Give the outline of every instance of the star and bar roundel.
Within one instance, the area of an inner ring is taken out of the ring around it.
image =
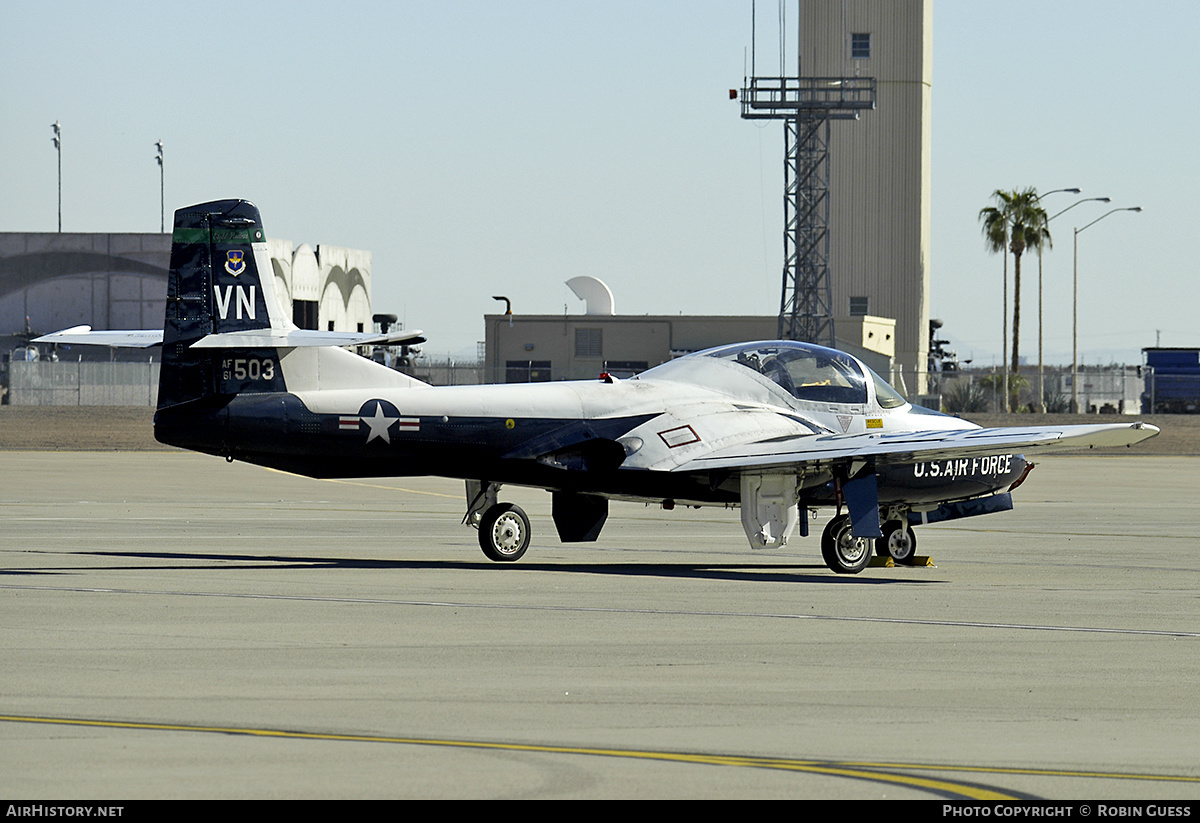
[[[419,418],[402,416],[395,405],[386,400],[378,399],[371,399],[362,404],[357,415],[339,415],[338,420],[338,430],[346,432],[360,432],[365,430],[367,434],[366,443],[379,439],[390,445],[392,433],[419,432]]]

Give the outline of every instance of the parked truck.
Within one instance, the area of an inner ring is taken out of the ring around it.
[[[1142,412],[1146,414],[1161,413],[1187,413],[1192,414],[1200,412],[1200,348],[1143,348],[1143,375],[1146,389],[1142,395]]]

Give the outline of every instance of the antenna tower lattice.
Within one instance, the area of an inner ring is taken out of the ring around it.
[[[778,333],[780,338],[834,346],[831,276],[829,268],[829,154],[830,120],[857,119],[862,111],[876,108],[876,79],[853,77],[751,77],[747,78],[740,95],[743,119],[777,119],[785,122],[784,198],[785,202],[784,262]]]

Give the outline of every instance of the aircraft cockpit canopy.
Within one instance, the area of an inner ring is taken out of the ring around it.
[[[867,376],[858,362],[844,353],[819,346],[791,341],[775,341],[767,343],[742,344],[711,350],[707,355],[736,363],[758,373],[777,384],[799,400],[813,402],[864,405],[868,402]],[[897,407],[907,402],[881,378],[868,369],[870,379],[875,383],[877,399],[884,408]]]

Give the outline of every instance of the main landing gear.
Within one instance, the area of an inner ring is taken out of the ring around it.
[[[872,542],[869,538],[853,536],[851,532],[852,525],[849,514],[841,514],[832,518],[825,528],[821,538],[822,555],[828,567],[835,572],[841,574],[857,574],[867,567],[872,555]]]
[[[832,518],[824,530],[821,540],[822,555],[828,567],[839,574],[857,574],[869,565],[872,553],[885,558],[890,556],[895,564],[913,565],[916,552],[917,540],[914,530],[904,521],[899,519],[888,520],[881,527],[884,536],[874,541],[869,538],[857,538],[852,535],[849,514],[841,514]]]
[[[890,556],[895,563],[907,565],[913,564],[916,551],[917,542],[914,530],[906,522],[899,520],[890,520],[882,525],[883,536],[876,541],[876,554],[881,557],[886,557]]]

